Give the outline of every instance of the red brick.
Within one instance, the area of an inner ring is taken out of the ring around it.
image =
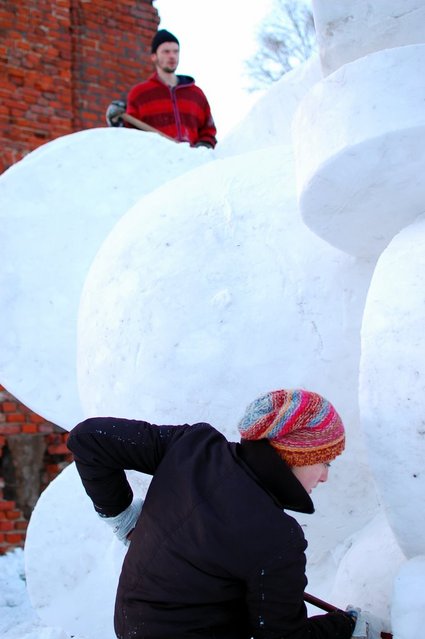
[[[21,427],[17,424],[10,424],[0,423],[0,435],[6,435],[17,434],[21,432]]]
[[[54,426],[53,424],[46,422],[38,425],[37,428],[38,432],[48,434],[53,432]]]
[[[14,510],[16,506],[15,502],[13,501],[7,500],[4,500],[0,501],[0,511]]]
[[[16,521],[14,526],[15,530],[26,530],[28,526],[29,522],[25,520],[20,520]]]
[[[18,510],[12,510],[8,511],[5,511],[5,515],[7,520],[15,520],[20,518],[21,516],[22,518],[22,512]]]
[[[48,453],[52,455],[62,455],[69,454],[69,450],[65,444],[55,444],[57,445],[52,445],[48,446]]]
[[[38,432],[37,425],[35,424],[24,424],[22,427],[22,432],[27,433],[34,433]]]
[[[17,402],[3,401],[0,407],[1,408],[3,412],[15,412],[17,407]]]
[[[6,413],[6,422],[15,423],[24,423],[25,421],[25,416],[21,413]]]
[[[13,530],[14,528],[14,526],[13,521],[10,521],[6,519],[0,521],[0,531],[4,532]]]
[[[45,419],[39,415],[35,413],[31,413],[30,417],[30,421],[37,424],[40,423],[45,422]]]
[[[13,544],[13,545],[20,544],[24,542],[25,537],[24,533],[14,532],[6,532],[5,535],[5,539],[6,543]]]

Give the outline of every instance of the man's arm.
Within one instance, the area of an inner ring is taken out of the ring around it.
[[[89,419],[79,424],[71,431],[68,441],[68,447],[74,455],[77,468],[88,496],[92,499],[96,511],[103,517],[116,517],[132,504],[133,494],[125,474],[124,470],[134,470],[153,475],[167,450],[184,432],[190,426],[156,426],[143,421],[104,417]]]
[[[208,101],[205,95],[199,87],[196,87],[202,96],[203,106],[203,121],[198,130],[198,140],[195,146],[205,146],[209,148],[214,148],[217,142],[216,135],[217,131]]]
[[[212,116],[210,111],[207,116],[204,124],[199,130],[199,139],[195,146],[205,146],[209,148],[214,148],[217,142],[216,137],[216,128]]]

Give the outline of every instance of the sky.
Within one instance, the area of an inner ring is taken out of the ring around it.
[[[212,4],[194,0],[154,0],[154,5],[157,9],[161,20],[160,28],[165,28],[174,33],[180,42],[181,53],[178,73],[192,75],[208,97],[218,130],[218,139],[222,138],[229,130],[241,120],[255,101],[260,97],[260,93],[250,93],[245,90],[248,84],[244,63],[256,50],[256,33],[261,22],[271,10],[273,0],[261,0],[261,2],[246,2],[246,0],[217,0]]]

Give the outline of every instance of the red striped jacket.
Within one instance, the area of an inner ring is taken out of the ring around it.
[[[178,141],[187,142],[192,146],[202,143],[214,147],[216,143],[216,129],[207,98],[200,88],[195,85],[193,77],[178,75],[178,84],[174,87],[170,87],[162,82],[156,73],[146,81],[135,86],[130,90],[127,101],[127,113],[139,119]]]

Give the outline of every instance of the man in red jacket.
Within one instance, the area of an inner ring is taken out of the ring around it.
[[[175,74],[179,61],[179,42],[173,34],[164,29],[158,31],[152,40],[152,58],[156,71],[148,80],[135,86],[130,90],[126,104],[121,100],[113,101],[107,110],[106,117],[109,126],[123,126],[121,115],[125,112],[166,135],[180,142],[188,142],[192,147],[203,146],[214,148],[216,141],[216,129],[209,104],[205,95],[190,76]]]

